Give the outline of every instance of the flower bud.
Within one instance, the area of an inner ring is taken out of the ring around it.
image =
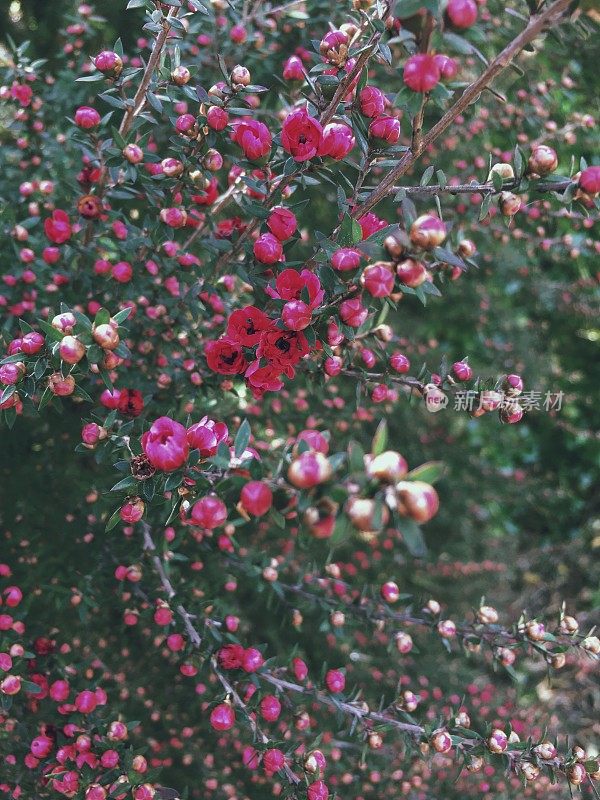
[[[398,632],[395,636],[395,641],[396,647],[399,653],[403,654],[407,654],[412,650],[413,646],[413,642],[412,638],[409,633],[402,632]]]
[[[230,74],[230,79],[234,87],[239,86],[245,87],[251,84],[251,75],[249,70],[245,67],[238,64],[232,70]]]
[[[514,170],[511,164],[507,163],[497,163],[492,166],[487,177],[487,182],[492,182],[494,174],[498,174],[501,177],[502,181],[513,181],[515,177]]]
[[[94,326],[92,332],[92,337],[97,344],[104,349],[109,350],[113,350],[118,347],[120,340],[117,328],[112,324],[107,323],[96,326]]]
[[[452,739],[449,733],[444,729],[437,729],[431,734],[430,741],[431,745],[437,753],[448,753],[452,748]]]
[[[477,618],[480,623],[485,624],[496,624],[498,621],[498,615],[497,611],[493,607],[487,606],[481,606],[477,612]]]
[[[506,751],[508,744],[508,738],[503,730],[495,728],[487,739],[488,749],[493,753],[498,754]]]
[[[428,273],[423,263],[411,258],[408,258],[398,264],[396,268],[396,272],[400,283],[413,288],[420,286],[428,278]]]
[[[576,633],[579,629],[579,624],[575,618],[571,616],[566,615],[560,622],[560,633],[567,635],[572,635]]]
[[[386,525],[389,519],[389,512],[386,506],[371,499],[352,497],[347,501],[345,508],[345,512],[354,526],[361,531],[372,531],[379,530]]]
[[[438,217],[431,214],[425,214],[417,218],[412,224],[410,230],[410,242],[416,247],[427,250],[431,250],[441,245],[444,241],[446,237],[446,226]]]
[[[171,78],[172,82],[178,86],[184,86],[189,82],[191,78],[191,74],[188,68],[181,65],[174,68],[171,73]]]
[[[69,364],[76,364],[83,358],[86,353],[86,349],[85,345],[72,335],[66,335],[61,341],[59,347],[59,353],[62,360]]]
[[[366,455],[365,460],[366,472],[369,477],[388,483],[395,483],[405,476],[408,471],[408,465],[406,461],[400,454],[395,451],[385,451],[376,456]]]
[[[503,215],[512,217],[520,210],[522,203],[521,198],[511,192],[505,191],[500,193],[499,202],[499,206],[500,210]]]
[[[106,50],[99,53],[94,60],[95,68],[108,77],[118,78],[122,71],[123,67],[123,63],[121,57],[115,52]]]
[[[536,145],[533,149],[528,161],[527,172],[530,177],[542,177],[556,170],[558,166],[558,158],[555,150],[547,145]]]

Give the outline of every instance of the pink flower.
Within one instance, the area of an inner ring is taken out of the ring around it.
[[[296,230],[297,226],[297,221],[295,215],[288,209],[281,206],[273,208],[267,220],[267,226],[273,235],[275,235],[280,241],[284,241],[290,238]]]
[[[226,441],[228,437],[228,429],[226,424],[212,420],[205,416],[198,422],[188,428],[186,434],[188,443],[192,449],[199,450],[201,458],[211,457],[216,454],[220,443]]]
[[[362,230],[362,236],[363,240],[366,239],[374,233],[386,227],[389,224],[384,220],[380,218],[372,212],[368,212],[358,220]]]
[[[334,269],[338,271],[350,271],[355,269],[359,266],[362,256],[360,251],[350,248],[340,248],[331,256],[331,264]]]
[[[329,123],[323,130],[323,138],[318,151],[318,156],[328,156],[336,160],[342,160],[352,150],[355,144],[355,139],[352,131],[350,127],[341,123]]]
[[[234,123],[234,130],[232,136],[233,141],[240,146],[248,160],[256,161],[268,155],[271,149],[272,139],[271,133],[265,124],[259,121],[250,119]]]
[[[33,92],[30,86],[23,84],[19,84],[15,82],[11,88],[11,97],[19,102],[22,107],[27,107],[31,102]]]
[[[352,298],[341,303],[339,311],[341,320],[346,324],[357,329],[366,321],[368,314],[368,309],[363,306],[360,298]]]
[[[309,115],[307,109],[300,109],[289,114],[283,124],[281,135],[281,144],[284,150],[290,154],[296,162],[302,162],[314,158],[317,154],[322,141],[323,131],[319,121]]]
[[[441,78],[440,69],[433,55],[425,53],[417,53],[409,58],[406,62],[404,67],[403,78],[405,84],[414,91],[423,93],[430,91],[437,85]]]
[[[311,310],[319,306],[322,302],[324,295],[319,278],[308,269],[304,269],[300,272],[290,268],[282,271],[275,281],[275,287],[267,287],[266,292],[273,298],[287,301],[296,300],[303,300]]]
[[[370,294],[374,297],[384,297],[390,295],[393,289],[394,283],[394,274],[388,267],[381,264],[373,264],[366,267],[361,277],[361,283]]]
[[[222,131],[227,125],[229,120],[229,116],[226,110],[218,106],[211,106],[207,112],[207,123],[210,128],[216,131]]]
[[[265,233],[258,238],[254,244],[253,251],[255,256],[258,261],[264,264],[273,264],[280,260],[283,253],[283,249],[279,239],[270,233]]]
[[[371,118],[377,117],[383,114],[385,107],[385,96],[381,90],[373,86],[365,86],[361,91],[359,95],[359,100],[361,112],[364,116]]]
[[[53,211],[52,216],[44,221],[44,230],[47,238],[55,244],[61,244],[69,240],[72,234],[72,230],[68,215],[65,211],[58,209]]]
[[[187,438],[187,432],[184,426],[169,417],[164,416],[157,419],[152,425],[149,431],[142,436],[142,447],[147,458],[154,467],[163,471],[172,471],[181,467],[187,460],[189,449]]]
[[[400,138],[401,130],[400,121],[394,117],[382,116],[372,121],[369,127],[369,136],[373,138],[389,144],[394,144],[398,142]]]
[[[298,56],[292,55],[285,63],[283,69],[283,79],[290,81],[300,81],[304,80],[304,68],[301,60]]]
[[[93,107],[83,106],[77,109],[75,113],[74,119],[77,126],[85,130],[89,130],[97,126],[100,122],[101,118],[99,113]]]

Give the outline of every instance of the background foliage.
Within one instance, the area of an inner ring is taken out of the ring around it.
[[[522,373],[528,389],[565,393],[560,412],[531,411],[519,425],[499,427],[496,418],[473,419],[451,410],[432,416],[414,399],[372,409],[368,422],[348,415],[348,430],[338,429],[340,440],[358,439],[367,451],[380,417],[388,418],[388,440],[413,465],[432,460],[444,462],[440,512],[426,528],[427,555],[417,559],[400,550],[382,572],[378,543],[347,541],[331,551],[332,560],[359,568],[358,582],[375,585],[393,577],[405,592],[423,601],[433,594],[458,618],[477,606],[482,595],[514,620],[525,607],[530,614],[556,615],[562,603],[579,611],[588,628],[599,618],[600,440],[597,216],[577,209],[569,216],[548,201],[529,198],[526,210],[510,223],[497,216],[480,223],[469,196],[444,201],[446,218],[478,245],[480,269],[444,285],[442,298],[431,298],[426,307],[409,295],[386,317],[413,363],[438,372],[441,364],[467,357],[479,374]],[[161,647],[148,656],[155,634],[146,624],[132,629],[122,624],[123,609],[132,601],[129,587],[119,587],[113,575],[115,565],[130,556],[129,540],[116,532],[108,542],[103,530],[111,499],[103,495],[114,481],[92,454],[72,454],[80,438],[82,406],[68,403],[39,415],[18,417],[11,431],[3,430],[0,451],[1,560],[12,565],[16,583],[31,587],[30,632],[61,631],[96,675],[110,675],[126,718],[143,721],[143,743],[150,742],[167,786],[188,787],[192,797],[206,796],[205,776],[213,774],[191,688]],[[598,36],[582,41],[570,29],[542,53],[520,58],[521,73],[512,71],[495,84],[495,95],[487,91],[456,132],[424,159],[407,183],[416,185],[429,161],[451,177],[486,179],[489,152],[499,156],[535,140],[553,145],[567,173],[571,159],[597,163],[598,128],[588,120],[598,114]],[[413,681],[460,695],[471,681],[483,692],[489,682],[508,708],[517,700],[534,721],[542,697],[565,733],[576,731],[594,756],[600,691],[586,670],[571,666],[550,681],[544,669],[517,669],[515,676],[446,653],[441,643],[428,643],[430,658],[408,659],[404,668]],[[216,601],[222,613],[240,606],[252,626],[252,639],[272,653],[302,650],[316,675],[324,663],[363,644],[358,627],[335,631],[309,606],[301,606],[305,621],[299,629],[291,624],[293,604],[281,601],[250,574],[240,577],[235,600],[222,597]],[[30,58],[48,58],[56,81],[44,91],[59,128],[75,108],[93,98],[95,84],[74,83],[83,61],[82,53],[60,53],[74,39],[64,29],[79,18],[71,2],[22,1],[0,7],[0,39],[8,33],[18,43],[30,39]],[[223,33],[210,50],[186,58],[206,88],[220,77],[212,52],[222,48],[229,65],[241,60],[252,72],[252,83],[276,87],[284,59],[295,47],[321,35],[338,4],[310,0],[305,10],[281,24],[275,47],[251,42],[235,48]],[[15,191],[22,177],[5,116],[0,119],[2,273],[12,271],[19,247],[9,234],[24,215]],[[121,37],[125,53],[136,54],[141,11],[124,12],[121,0],[106,0],[96,8],[103,20],[91,18],[83,52],[89,56]],[[302,428],[306,414],[294,408],[296,394],[306,388],[310,413],[328,425],[333,412],[322,404],[329,390],[311,377],[300,379],[279,398],[290,433]],[[525,12],[525,3],[491,3],[489,16],[476,45],[491,57],[521,23],[507,11]],[[76,140],[60,148],[46,140],[38,176],[71,186],[82,159]],[[329,234],[338,219],[334,186],[307,189],[303,226]],[[224,580],[222,561],[206,546],[180,542],[181,557],[205,561],[195,588],[210,597]],[[349,760],[362,776],[361,785],[347,786],[348,797],[380,797],[377,776],[387,757],[376,754],[362,770],[360,753]],[[216,764],[245,797],[264,798],[264,789],[231,763],[227,749],[219,749]],[[386,645],[374,638],[352,668],[357,680],[386,662]],[[78,262],[64,302],[77,302],[90,291],[91,281]],[[357,402],[354,381],[338,381],[338,394],[352,410]],[[437,797],[460,796],[451,775],[436,782]],[[271,396],[255,434],[268,438]],[[197,403],[214,415],[219,396],[210,392]],[[149,376],[138,372],[130,384],[151,393]],[[299,242],[293,252],[298,261],[311,254],[310,242]],[[322,560],[323,547],[308,542],[306,557]],[[487,794],[479,776],[466,779],[472,790]],[[383,73],[389,93],[398,90],[398,77]],[[4,318],[4,339],[14,336],[14,319]],[[277,541],[277,532],[260,533],[265,548]],[[277,107],[277,87],[263,103],[270,111]],[[136,291],[151,292],[150,280],[141,275]],[[103,296],[116,302],[118,289],[107,287]],[[157,402],[168,405],[171,399],[159,390]],[[240,3],[225,12],[235,21]],[[397,210],[390,202],[386,217],[392,221]],[[420,212],[428,209],[427,201],[416,201]],[[465,70],[476,66],[470,55]],[[593,32],[593,19],[582,21]]]

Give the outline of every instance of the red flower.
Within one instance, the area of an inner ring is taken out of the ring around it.
[[[267,220],[267,226],[273,235],[280,241],[284,241],[290,238],[296,230],[297,222],[295,215],[288,209],[281,206],[273,208]]]
[[[118,408],[119,412],[127,416],[136,417],[142,413],[144,406],[142,393],[138,390],[132,389],[121,389],[120,392],[118,404]]]
[[[259,121],[251,119],[248,119],[235,123],[232,137],[233,141],[241,147],[245,155],[248,160],[255,161],[267,156],[271,149],[272,139],[271,133],[265,124]]]
[[[271,366],[277,367],[279,373],[284,373],[290,378],[294,377],[294,367],[309,351],[308,342],[304,334],[300,331],[274,329],[263,334],[256,352],[258,358],[265,358]]]
[[[44,230],[47,238],[55,244],[61,244],[69,240],[72,234],[72,230],[68,215],[65,211],[58,209],[53,211],[52,216],[44,221]]]
[[[292,155],[295,161],[302,162],[314,158],[317,154],[322,141],[323,133],[322,127],[318,121],[309,115],[306,109],[300,109],[289,114],[283,124],[281,135],[281,144],[284,150]]]
[[[268,365],[261,368],[259,360],[252,362],[246,371],[245,376],[249,386],[253,394],[256,398],[260,398],[266,391],[278,391],[282,389],[284,384],[279,377],[280,371],[276,366]]]
[[[257,344],[260,340],[262,333],[273,326],[273,321],[263,312],[254,306],[246,306],[245,308],[236,310],[230,315],[227,325],[227,338],[246,347],[251,347]]]
[[[143,450],[151,464],[156,468],[165,471],[172,471],[181,467],[187,460],[189,449],[186,436],[186,430],[184,426],[169,417],[163,416],[156,420],[152,425],[149,431],[143,434],[141,442]]]
[[[209,341],[205,346],[205,355],[209,368],[218,373],[228,375],[243,373],[247,367],[247,362],[238,343],[227,338],[223,338],[215,341]]]
[[[217,653],[217,661],[222,668],[228,670],[241,668],[245,650],[243,646],[238,644],[229,644],[220,648]]]
[[[324,294],[319,278],[308,269],[304,269],[300,272],[290,268],[282,271],[275,281],[275,288],[267,287],[266,292],[273,298],[287,301],[294,300],[301,300],[309,306],[311,310],[319,306],[323,300]]]
[[[11,90],[11,97],[19,102],[22,107],[27,107],[31,101],[33,93],[30,86],[16,83],[13,83]]]

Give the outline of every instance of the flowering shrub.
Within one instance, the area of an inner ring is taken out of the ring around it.
[[[493,246],[500,308],[515,292],[501,274],[513,242],[524,240],[532,264],[545,252],[570,250],[573,260],[599,251],[583,233],[597,220],[600,169],[573,132],[593,129],[593,119],[579,112],[563,124],[568,154],[531,130],[549,115],[538,95],[510,86],[510,110],[498,111],[494,80],[522,67],[551,30],[570,44],[593,24],[563,0],[505,14],[474,0],[360,2],[332,10],[316,0],[284,3],[131,0],[124,11],[142,24],[137,49],[104,41],[104,21],[85,3],[65,20],[63,56],[47,66],[25,45],[7,40],[0,93],[4,157],[2,230],[5,258],[0,299],[5,354],[0,363],[0,404],[7,442],[42,431],[78,429],[74,472],[84,488],[60,525],[79,520],[83,528],[64,548],[20,510],[29,487],[17,486],[0,574],[0,791],[10,797],[151,798],[280,796],[313,800],[341,797],[507,795],[563,797],[567,787],[593,795],[600,768],[585,718],[560,730],[560,712],[540,688],[536,707],[518,702],[511,678],[524,687],[540,669],[574,671],[581,686],[592,684],[600,648],[586,592],[564,591],[587,606],[577,613],[559,598],[527,598],[524,611],[493,582],[486,601],[445,594],[443,578],[504,571],[507,562],[427,561],[427,540],[451,539],[452,484],[469,455],[444,467],[442,450],[462,437],[477,450],[484,425],[503,453],[528,434],[541,401],[521,358],[487,355],[512,350],[499,320],[495,338],[478,335],[491,305],[484,296],[465,304],[464,318],[451,319],[456,284],[486,285]],[[498,501],[484,494],[485,469],[522,481],[526,472],[488,454],[462,514],[478,535],[497,524]],[[72,502],[70,493],[50,487],[68,468],[49,457],[45,484],[32,491],[52,519],[52,503]],[[487,127],[499,136],[486,155],[451,157]],[[412,336],[419,318],[446,314],[442,336]],[[556,239],[547,237],[542,218],[570,226]],[[470,332],[465,320],[475,307],[481,315]],[[576,84],[564,73],[565,92]]]

